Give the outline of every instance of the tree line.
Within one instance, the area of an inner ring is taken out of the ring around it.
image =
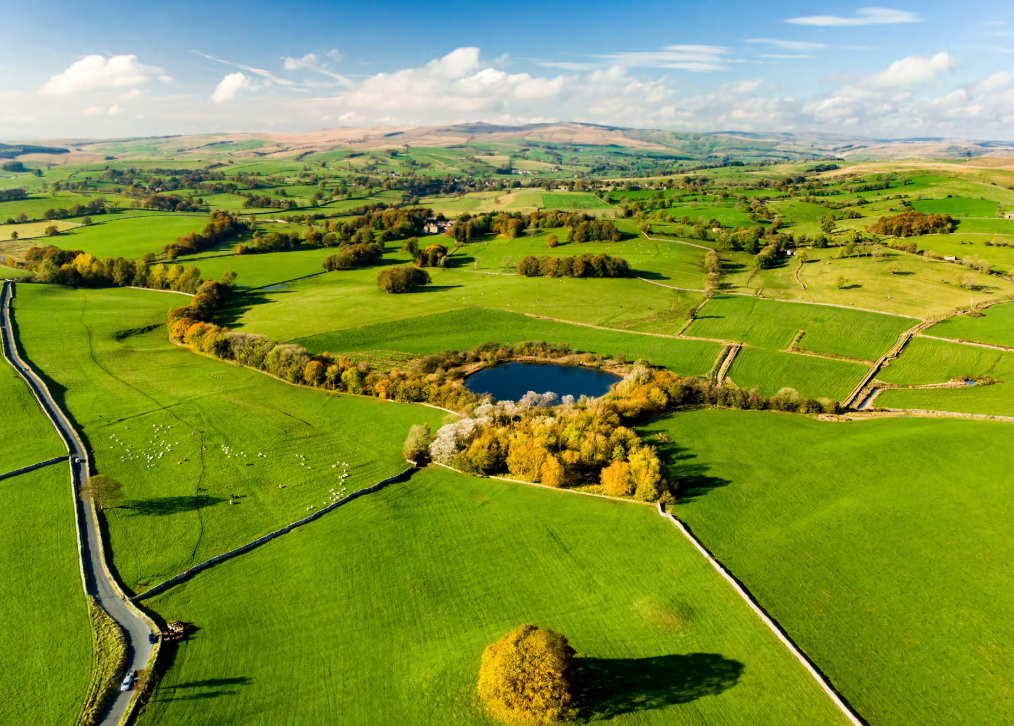
[[[870,228],[871,232],[888,236],[901,237],[919,236],[929,234],[943,234],[952,232],[955,226],[955,222],[950,215],[926,214],[915,210],[911,210],[897,215],[879,218],[875,224]]]
[[[526,256],[517,263],[517,274],[526,277],[605,277],[612,278],[629,276],[629,263],[623,258],[602,254],[596,255],[584,254],[579,256],[565,257],[544,257]]]

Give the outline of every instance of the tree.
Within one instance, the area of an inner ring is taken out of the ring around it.
[[[808,262],[808,256],[805,250],[801,250],[797,256],[797,260],[800,267]]]
[[[20,237],[19,236],[18,232],[16,230],[11,232],[10,239],[12,240],[16,240]]]
[[[82,496],[91,499],[99,510],[104,510],[112,507],[121,497],[121,484],[110,477],[103,475],[94,475],[89,477],[87,481],[80,489]]]
[[[478,693],[490,715],[509,724],[551,724],[570,718],[574,712],[574,651],[563,634],[541,629],[534,625],[523,625],[488,647],[482,656],[478,686]]]
[[[836,288],[840,290],[845,288],[847,284],[847,280],[843,276],[839,276],[836,282]]]
[[[429,439],[430,430],[428,423],[413,425],[410,429],[403,447],[403,454],[406,460],[415,462],[418,464],[424,463],[428,457]]]
[[[624,461],[614,460],[610,465],[602,469],[600,476],[603,492],[611,496],[628,496],[634,492],[634,486],[630,474],[630,464]]]
[[[381,270],[378,274],[376,280],[377,285],[386,292],[397,294],[403,293],[431,283],[430,275],[425,270],[408,265]]]
[[[232,288],[238,276],[237,272],[230,270],[226,270],[223,274],[220,280],[220,284],[224,287],[228,288]]]
[[[888,272],[893,275],[898,274],[899,270],[899,265],[895,262],[891,262],[887,268]]]
[[[554,234],[549,234],[546,240],[546,244],[547,248],[554,248],[559,245],[559,241],[558,236]]]
[[[50,237],[59,235],[59,231],[58,226],[52,225],[45,228],[45,235]]]
[[[85,216],[81,221],[82,225],[87,226],[91,225],[93,222],[91,217],[89,216]]]

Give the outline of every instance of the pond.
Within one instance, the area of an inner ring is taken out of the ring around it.
[[[490,394],[497,400],[517,401],[530,391],[541,393],[552,392],[561,397],[571,395],[577,398],[581,396],[596,397],[606,394],[611,385],[619,381],[620,376],[600,370],[584,367],[545,363],[528,363],[513,362],[482,370],[464,379],[466,388],[476,394]]]

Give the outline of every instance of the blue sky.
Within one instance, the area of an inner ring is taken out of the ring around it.
[[[0,46],[0,138],[91,137],[234,131],[300,132],[335,126],[399,126],[478,121],[513,123],[569,120],[626,126],[702,131],[731,130],[841,133],[885,137],[937,136],[1014,139],[1014,3],[990,1],[869,4],[719,0],[691,2],[457,2],[453,3],[185,2],[155,6],[127,2],[38,3],[6,1],[3,25],[17,29]]]

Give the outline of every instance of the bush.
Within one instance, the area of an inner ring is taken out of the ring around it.
[[[397,294],[407,292],[431,283],[431,278],[425,270],[411,266],[406,265],[382,270],[378,274],[376,282],[379,287],[386,292]]]
[[[573,715],[574,682],[574,651],[563,634],[541,629],[534,625],[522,625],[487,648],[482,657],[478,686],[478,693],[490,715],[510,724],[549,724],[562,721]]]
[[[403,454],[406,460],[413,461],[420,465],[428,459],[429,435],[429,428],[428,424],[418,424],[411,427],[403,447]]]

